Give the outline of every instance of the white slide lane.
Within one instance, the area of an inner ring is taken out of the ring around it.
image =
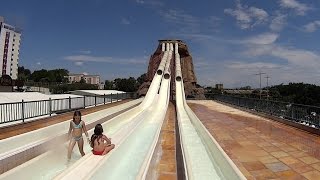
[[[182,74],[181,75],[180,57],[178,50],[178,44],[175,44],[176,76],[176,99],[177,115],[178,123],[180,134],[180,140],[185,169],[185,175],[186,179],[198,179],[202,180],[213,179],[217,180],[222,179],[246,179],[239,170],[225,153],[219,145],[202,124],[186,103]]]
[[[110,156],[104,163],[100,165],[99,169],[92,173],[91,179],[108,179],[112,180],[125,179],[145,179],[153,153],[159,137],[163,121],[165,117],[169,101],[170,78],[168,79],[163,78],[161,84],[158,103],[156,104],[154,110],[150,112],[150,114],[144,118],[142,123],[138,126],[122,144],[117,151],[113,152]],[[126,173],[124,173],[123,169],[126,169]]]
[[[136,119],[137,121],[118,131],[112,139],[116,138],[116,148],[105,156],[100,156],[88,155],[88,157],[82,159],[66,170],[63,173],[56,177],[56,179],[74,179],[72,178],[91,179],[141,179],[145,178],[154,149],[160,133],[162,123],[164,119],[169,100],[169,85],[170,80],[163,78],[163,73],[165,69],[166,61],[159,64],[159,68],[152,83],[154,83],[155,78],[162,78],[159,96],[157,93],[159,89],[160,82],[157,84],[158,86],[155,94],[148,95],[151,90],[151,93],[154,89],[150,87],[144,102],[150,102],[140,104],[147,108],[143,115]],[[164,58],[169,59],[171,58],[172,52],[165,51]],[[153,96],[153,101],[147,100]]]
[[[0,159],[1,159],[19,152],[43,142],[47,141],[63,134],[67,133],[69,126],[70,121],[66,121],[46,127],[42,128],[26,133],[15,136],[1,140],[0,141]],[[136,100],[103,110],[83,116],[81,120],[84,120],[87,125],[102,118],[133,106],[141,102],[143,100],[141,99]]]
[[[54,149],[47,152],[27,162],[12,169],[5,173],[0,175],[0,179],[51,179],[57,174],[72,164],[76,161],[81,158],[77,145],[75,146],[72,157],[71,162],[67,163],[67,159],[66,157],[68,142],[60,142],[62,143],[57,145]],[[140,103],[143,99],[138,99],[124,104],[122,108],[118,107],[106,109],[110,111],[103,110],[102,112],[89,114],[92,117],[90,122],[93,122],[116,112],[117,112],[117,108],[124,109],[136,104]],[[55,137],[51,137],[53,136],[45,137],[45,135],[43,139],[26,145],[25,148],[27,148],[30,146],[47,141],[49,141]],[[120,121],[116,123],[112,121],[108,122],[110,124],[117,124],[112,126],[116,129],[123,124],[127,122],[123,121]],[[60,127],[62,132],[57,135],[67,133],[69,126],[69,121],[67,127]],[[90,153],[90,147],[86,144],[84,148],[85,153]],[[56,128],[52,129],[48,128],[49,134],[58,134],[53,130],[57,130]],[[134,114],[136,108],[132,108],[134,109],[129,110],[130,114]],[[23,146],[18,150],[23,152]],[[91,130],[87,132],[90,134],[94,131]],[[47,131],[42,133],[46,135]],[[85,119],[86,117],[82,117]],[[88,123],[88,121],[85,122]],[[112,130],[109,131],[112,132]]]
[[[71,162],[66,163],[66,149],[68,142],[66,142],[52,150],[17,167],[1,175],[0,174],[0,179],[16,179],[16,177],[38,179],[51,179],[55,176],[74,163],[81,157],[75,145],[74,156]],[[132,127],[135,123],[139,123],[140,119],[148,112],[151,105],[157,98],[157,94],[161,80],[161,76],[155,76],[146,97],[140,105],[124,113],[123,113],[103,124],[104,130],[108,136],[115,137],[111,140],[116,143],[119,137],[121,137],[118,132],[128,132],[128,127]],[[51,134],[57,134],[57,128],[65,134],[69,127],[69,122],[59,123],[59,125],[55,125],[44,128],[35,133],[31,132],[17,137],[10,138],[2,143],[11,142],[12,146],[16,146],[19,148],[19,152],[25,148],[20,147],[25,138],[30,139],[31,144],[29,142],[24,146],[29,147],[32,144],[37,144],[44,141],[52,139]],[[88,144],[85,144],[84,148],[85,154],[91,155],[91,149]],[[102,114],[98,116],[94,113],[86,116],[94,116],[102,118],[110,114]],[[110,113],[116,111],[116,107],[108,109]],[[141,102],[141,99],[133,101],[137,103]],[[87,131],[91,136],[93,130]],[[40,173],[32,174],[36,171]],[[13,143],[15,142],[19,143],[16,145]],[[99,119],[95,118],[93,119],[97,120]],[[17,150],[13,150],[14,153]]]

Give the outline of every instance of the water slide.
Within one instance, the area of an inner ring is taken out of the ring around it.
[[[162,74],[169,72],[170,61],[172,56],[173,47],[167,44],[165,49],[170,50],[169,52],[165,51],[164,58],[168,60],[166,62],[162,61],[156,73],[155,78],[161,78],[161,82],[160,86],[159,94],[152,103],[148,98],[153,94],[148,95],[152,88],[150,87],[145,99],[148,99],[140,104],[144,107],[149,107],[146,113],[140,117],[138,122],[133,123],[116,132],[114,138],[116,138],[116,148],[105,156],[96,156],[90,155],[86,158],[82,159],[55,178],[58,179],[72,179],[77,177],[83,179],[145,179],[154,150],[159,137],[162,124],[165,116],[169,101],[169,95],[170,75],[165,76]],[[149,105],[144,103],[149,101]],[[126,173],[124,173],[123,169],[126,169]]]
[[[46,127],[33,131],[15,136],[1,140],[0,141],[0,159],[13,155],[26,149],[37,145],[61,135],[65,134],[68,130],[70,121],[66,121]],[[141,102],[141,98],[136,100],[103,110],[83,116],[82,119],[88,124],[89,124],[105,117],[133,106]]]
[[[7,163],[5,159],[20,153],[24,153],[25,156],[29,156],[27,150],[37,151],[37,146],[48,142],[52,142],[57,137],[66,135],[69,127],[69,121],[65,121],[57,124],[46,127],[27,133],[8,138],[0,141],[0,160],[4,160],[3,163]],[[31,177],[27,179],[35,178],[38,174],[38,176],[42,177],[38,179],[42,179],[45,177],[50,177],[50,172],[41,171],[48,166],[54,169],[51,171],[59,171],[61,168],[57,168],[51,167],[56,163],[62,162],[62,166],[66,166],[66,158],[67,146],[64,141],[59,144],[51,144],[56,148],[52,151],[50,151],[43,154],[1,175],[0,174],[0,179],[23,179],[26,177]],[[93,113],[83,116],[82,118],[87,124],[93,123],[105,117],[121,111],[134,106],[141,103],[142,99],[137,99],[123,104]],[[74,158],[73,158],[71,163],[76,160],[80,158],[80,154],[76,154]],[[35,162],[37,163],[42,160],[46,163],[33,164],[30,162]],[[53,154],[57,155],[50,159],[45,158]],[[34,164],[37,168],[28,168],[33,166]],[[50,164],[50,161],[54,161],[54,163]],[[35,171],[39,173],[34,174]]]
[[[176,88],[176,104],[178,124],[180,133],[180,140],[183,158],[184,160],[185,177],[190,180],[197,179],[213,179],[217,180],[222,179],[246,179],[243,175],[211,135],[192,111],[186,103],[182,74],[181,72],[180,57],[178,49],[178,45],[176,42],[175,47],[175,54],[176,76],[175,80]]]
[[[153,79],[148,92],[146,96],[140,105],[126,112],[121,114],[102,124],[106,135],[112,138],[112,142],[116,145],[115,149],[105,156],[94,156],[90,151],[91,149],[87,143],[84,148],[86,155],[82,158],[75,147],[71,163],[66,162],[67,143],[62,143],[51,150],[7,172],[0,175],[0,179],[90,179],[146,179],[151,159],[155,152],[155,148],[159,137],[162,124],[165,116],[169,101],[170,85],[170,61],[174,52],[175,57],[176,73],[175,81],[176,85],[176,100],[178,124],[180,132],[180,139],[185,169],[185,175],[186,179],[246,179],[191,110],[186,103],[178,49],[178,43],[173,49],[173,44],[166,43],[162,44],[163,56],[158,69]],[[93,130],[89,130],[91,136]]]
[[[112,142],[116,144],[116,148],[106,156],[93,156],[90,151],[91,149],[88,144],[85,145],[84,150],[87,154],[82,158],[80,160],[80,155],[76,149],[72,160],[72,161],[68,163],[66,161],[66,151],[67,143],[63,143],[52,150],[45,153],[7,172],[0,176],[0,179],[49,179],[55,177],[58,179],[67,179],[72,176],[79,177],[87,177],[89,172],[94,172],[101,163],[109,158],[116,157],[116,156],[121,157],[121,153],[116,155],[124,149],[128,149],[126,144],[135,142],[131,140],[127,140],[134,136],[144,140],[145,133],[151,132],[155,135],[160,134],[161,122],[163,121],[168,103],[169,84],[170,80],[162,78],[163,76],[163,71],[168,72],[166,64],[169,55],[172,56],[172,47],[170,53],[170,45],[167,45],[166,51],[165,51],[157,72],[154,77],[148,92],[142,103],[137,107],[119,115],[103,124],[104,129],[107,135],[112,138]],[[149,146],[144,149],[148,151],[154,145],[154,141],[152,141]],[[150,160],[147,158],[142,160],[143,164],[147,165]],[[151,129],[147,132],[139,132],[144,130]],[[90,135],[94,132],[92,130],[88,132]],[[158,93],[161,82],[160,95]],[[139,173],[145,174],[145,170]],[[119,168],[117,172],[122,172]],[[143,140],[142,144],[146,144]],[[152,153],[150,150],[148,153]]]

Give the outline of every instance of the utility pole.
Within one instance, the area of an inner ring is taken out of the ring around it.
[[[268,79],[269,79],[271,78],[267,75],[265,78],[267,79],[267,101],[269,96],[268,92],[269,92]]]
[[[260,77],[260,94],[259,92],[260,96],[260,100],[261,98],[261,89],[262,91],[261,86],[261,76],[262,74],[266,74],[267,73],[262,73],[260,69],[258,74],[253,74],[255,75],[259,75]]]

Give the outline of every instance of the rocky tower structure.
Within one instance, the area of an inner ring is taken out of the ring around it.
[[[163,55],[162,48],[162,43],[174,43],[172,44],[178,43],[179,48],[178,48],[181,60],[182,75],[184,83],[184,86],[186,97],[193,98],[199,98],[204,99],[204,92],[203,88],[197,88],[197,80],[194,71],[192,57],[189,52],[187,45],[183,41],[179,40],[159,40],[159,44],[153,55],[151,55],[149,62],[148,69],[144,83],[139,87],[138,92],[139,96],[143,96],[147,93],[148,89],[160,63],[161,59]],[[175,77],[175,60],[173,55],[171,62],[171,77]],[[175,87],[174,78],[171,78],[171,98],[175,97]]]

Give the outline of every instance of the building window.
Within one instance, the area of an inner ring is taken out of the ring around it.
[[[13,39],[13,42],[15,42],[15,39]]]
[[[11,50],[14,51],[14,49]]]

